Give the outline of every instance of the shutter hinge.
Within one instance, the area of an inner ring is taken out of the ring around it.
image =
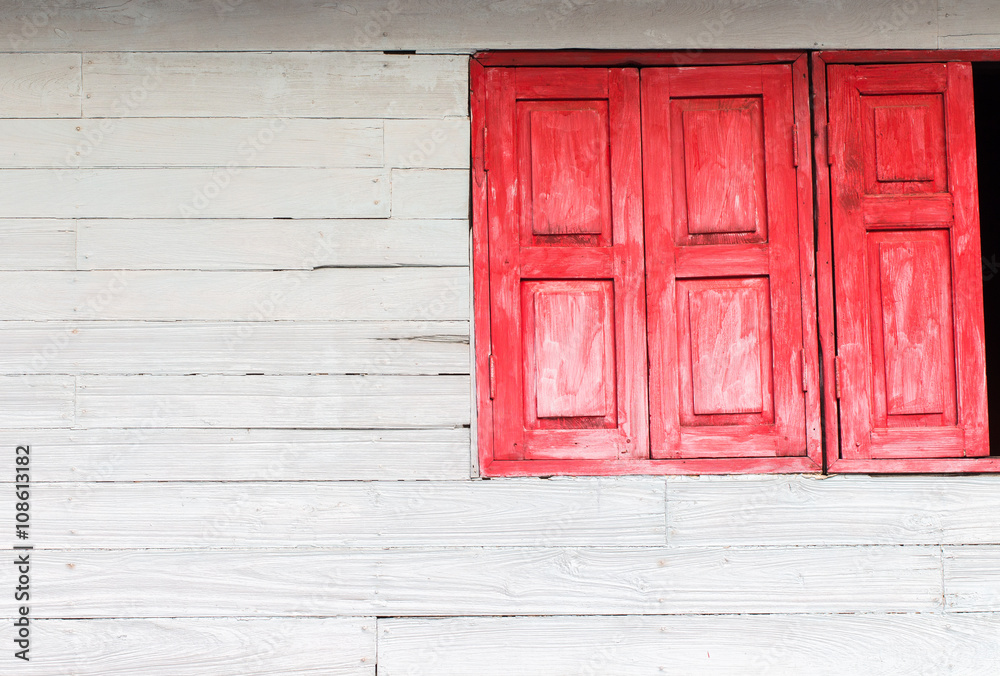
[[[793,155],[792,162],[794,167],[799,167],[799,145],[797,124],[791,125],[792,141],[792,151]]]
[[[825,124],[823,128],[824,129],[826,156],[826,160],[828,165],[832,166],[833,162],[833,159],[831,151],[830,132],[830,128],[829,124]]]
[[[841,364],[839,356],[835,356],[834,362],[835,390],[837,400],[841,399]]]
[[[489,395],[491,400],[495,398],[495,383],[496,379],[495,358],[491,353],[489,356]]]

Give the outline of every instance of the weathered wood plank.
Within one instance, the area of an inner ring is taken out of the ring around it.
[[[963,0],[937,0],[939,42],[938,47],[955,49],[970,48],[990,49],[1000,47],[1000,25],[997,21],[997,7],[989,1]]]
[[[81,113],[81,58],[79,54],[26,54],[9,53],[0,55],[0,118],[40,118],[79,117]],[[2,31],[2,35],[8,35],[7,31]]]
[[[945,608],[950,611],[967,612],[996,611],[1000,609],[1000,547],[996,546],[943,547],[943,577]],[[992,514],[981,514],[984,521],[993,518]]]
[[[392,118],[462,116],[467,114],[467,58],[439,55],[390,55],[355,52],[289,52],[199,53],[87,53],[83,58],[84,117],[160,117],[363,117]],[[134,104],[121,103],[122,92],[141,91]]]
[[[36,427],[41,428],[62,428],[71,427],[74,423],[74,406],[75,378],[71,376],[45,375],[20,375],[16,376],[0,376],[0,428]],[[23,441],[17,440],[13,444],[19,444]]]
[[[64,272],[0,272],[0,286],[6,290],[0,298],[0,319],[44,320],[65,319],[256,321],[295,320],[468,320],[469,284],[467,267],[441,268],[395,268],[330,269],[284,272],[211,272],[173,271]]]
[[[1000,543],[1000,521],[983,516],[1000,512],[1000,476],[926,476],[844,476],[824,478],[799,476],[781,477],[732,477],[668,478],[668,543],[679,546],[729,545],[942,544]]]
[[[266,269],[310,269],[320,266],[468,266],[468,222],[464,220],[310,220],[238,219],[146,220],[90,219],[79,221],[78,250],[80,269],[199,269],[203,270]]]
[[[224,167],[231,163],[250,167],[382,167],[383,151],[382,120],[183,118],[120,119],[112,118],[80,120],[9,120],[0,124],[0,168],[19,168]]]
[[[470,372],[469,322],[193,322],[7,322],[0,323],[0,339],[5,347],[0,353],[0,374],[46,373],[51,374],[152,374],[156,375],[229,374],[305,375],[312,374],[406,374],[411,375],[466,374]]]
[[[270,481],[393,480],[412,479],[435,480],[465,480],[469,479],[470,435],[467,427],[376,431],[350,430],[175,429],[11,430],[3,432],[4,443],[11,447],[19,443],[32,446],[32,477],[34,482],[97,481]]]
[[[45,581],[44,596],[33,608],[33,617],[151,617],[380,614],[384,615],[478,615],[898,612],[931,612],[941,607],[941,572],[938,548],[904,547],[866,548],[811,548],[678,550],[651,548],[542,549],[538,548],[205,550],[200,552],[168,550],[83,550],[38,552],[33,562],[33,578]]]
[[[32,219],[0,219],[0,270],[71,270],[75,268],[76,258],[76,223],[70,220]]]
[[[214,217],[237,218],[383,218],[389,216],[388,177],[383,169],[352,168],[348,169],[256,168],[235,164],[222,168],[112,169],[32,169],[0,170],[0,217],[103,218],[199,218]]]
[[[590,479],[439,482],[323,482],[173,483],[168,488],[159,483],[40,483],[36,472],[32,493],[31,543],[36,550],[61,548],[174,549],[301,547],[527,546],[536,547],[585,546],[662,546],[665,540],[663,515],[664,487],[662,479]],[[11,483],[4,483],[0,506],[14,514],[15,492]],[[201,463],[185,448],[175,461]],[[33,454],[36,458],[44,451],[35,444]],[[273,462],[282,463],[278,452]]]
[[[470,126],[469,119],[417,120],[385,120],[385,155],[387,166],[398,167],[451,168],[469,169],[470,163]]]
[[[921,614],[917,615],[715,615],[648,617],[539,617],[415,619],[382,618],[378,620],[379,675],[400,676],[404,674],[502,676],[513,674],[642,676],[655,673],[712,675],[795,674],[831,675],[976,674],[993,672],[1000,649],[1000,615]]]
[[[470,415],[469,376],[88,376],[77,377],[76,416],[78,426],[97,428],[135,427],[140,428],[193,428],[208,427],[231,428],[349,428],[356,429],[425,428],[469,425]]]
[[[399,218],[440,218],[469,219],[469,179],[468,172],[460,170],[436,169],[392,169],[392,216]]]
[[[329,618],[234,618],[221,619],[181,619],[31,620],[30,668],[25,667],[25,673],[56,676],[128,676],[141,673],[150,676],[193,676],[206,674],[240,676],[276,674],[327,674],[341,676],[374,676],[376,651],[375,617]],[[13,624],[4,620],[2,633],[8,644],[13,645]]]
[[[267,0],[224,0],[202,4],[144,2],[112,5],[90,1],[67,5],[49,4],[39,18],[43,28],[25,27],[24,21],[40,10],[31,0],[11,0],[0,15],[0,32],[15,50],[107,50],[109,45],[124,44],[134,50],[300,50],[304,49],[439,50],[592,48],[651,49],[815,47],[932,48],[936,46],[936,5],[926,0],[911,4],[890,0],[847,0],[837,3],[783,1],[764,4],[723,0],[675,0],[667,4],[633,0],[606,3],[587,0],[525,0],[498,4],[464,0],[438,0],[432,4],[411,0],[389,0],[378,4],[333,5],[323,0],[287,0],[278,8]]]

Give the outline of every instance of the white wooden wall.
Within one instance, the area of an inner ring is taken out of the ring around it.
[[[33,661],[27,666],[12,657],[13,569],[0,573],[0,674],[345,674],[547,674],[989,674],[1000,666],[1000,479],[993,477],[748,477],[477,480],[473,465],[470,359],[468,53],[484,48],[1000,48],[1000,9],[993,0],[731,0],[530,0],[178,1],[10,0],[0,6],[0,443],[0,465],[12,470],[15,444],[32,444]],[[0,475],[0,545],[13,546],[13,471]]]

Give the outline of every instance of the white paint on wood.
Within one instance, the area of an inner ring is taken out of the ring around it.
[[[189,481],[293,481],[374,480],[391,481],[407,479],[438,480],[468,480],[469,429],[463,428],[380,430],[156,429],[123,429],[57,430],[35,429],[10,430],[4,433],[8,443],[29,443],[32,449],[32,478],[34,482]],[[173,489],[161,485],[164,494]]]
[[[274,167],[382,167],[383,137],[381,120],[193,118],[162,118],[140,119],[101,118],[66,120],[8,120],[0,124],[0,168],[224,167],[234,162],[241,166]]]
[[[987,0],[937,0],[938,17],[939,49],[962,49],[967,48],[990,49],[1000,48],[1000,24],[997,20],[997,8],[994,2]]]
[[[30,662],[24,672],[44,676],[133,676],[138,673],[147,676],[260,676],[279,674],[287,675],[375,676],[376,624],[373,617],[329,618],[240,618],[221,619],[178,619],[32,620]],[[8,644],[13,645],[13,620],[4,620],[2,633]]]
[[[6,322],[0,323],[0,339],[5,347],[0,352],[0,374],[46,373],[51,374],[153,374],[157,375],[228,374],[306,375],[313,374],[405,374],[413,375],[466,374],[470,372],[469,326],[467,322],[262,322],[240,323],[216,322]]]
[[[88,219],[79,222],[78,249],[80,269],[191,269],[214,270],[255,269],[310,269],[320,266],[469,266],[467,240],[468,220],[308,220],[236,219],[148,220]]]
[[[420,616],[475,615],[908,612],[929,612],[941,610],[941,565],[937,547],[824,548],[807,547],[762,549],[560,548],[473,548],[271,549],[182,551],[170,550],[47,550],[32,567],[36,578],[45,581],[45,597],[33,610],[33,617],[221,617],[239,615],[382,615]]]
[[[84,117],[257,117],[261,116],[387,118],[462,116],[467,115],[467,58],[454,56],[373,54],[357,52],[140,53],[95,52],[83,56]],[[121,103],[122,92],[138,91],[133,105]]]
[[[36,427],[43,428],[60,428],[71,427],[74,423],[74,404],[75,378],[71,376],[45,375],[21,375],[17,376],[0,376],[0,428]],[[13,440],[12,446],[30,442],[30,440]]]
[[[468,119],[416,120],[385,120],[385,156],[388,166],[398,167],[449,168],[469,169],[470,163],[470,123]]]
[[[31,543],[37,552],[46,549],[176,549],[302,547],[526,546],[537,547],[582,546],[662,546],[665,540],[663,515],[664,485],[661,479],[588,479],[439,482],[321,482],[173,483],[167,491],[159,483],[36,483],[32,491]],[[9,482],[0,496],[0,506],[14,514],[15,491]],[[180,447],[175,462],[200,464],[199,460]],[[35,457],[45,451],[34,444]],[[278,452],[273,462],[281,463]]]
[[[468,320],[468,268],[372,268],[277,272],[120,271],[112,272],[0,272],[0,287],[6,290],[0,297],[0,319],[54,320],[159,320],[260,321],[289,320]]]
[[[0,55],[0,118],[33,118],[78,117],[81,113],[81,58],[79,54],[45,54],[8,53]],[[10,38],[11,33],[3,29],[0,34]]]
[[[983,516],[1000,512],[1000,476],[852,476],[847,475],[825,478],[806,476],[668,478],[668,543],[679,546],[722,545],[730,546],[763,545],[807,545],[989,543],[1000,542],[1000,521]]]
[[[0,224],[0,270],[70,270],[75,268],[76,258],[76,223],[71,220],[33,219],[1,219]],[[0,122],[0,129],[5,124]]]
[[[197,428],[204,427],[235,428],[351,428],[356,429],[423,428],[469,425],[469,376],[97,376],[77,377],[76,417],[79,427]]]
[[[943,548],[943,579],[946,610],[964,612],[1000,611],[1000,546],[958,546]],[[992,519],[994,514],[981,514],[984,520]]]
[[[0,217],[103,218],[177,218],[194,219],[212,217],[239,218],[346,218],[355,217],[380,218],[389,216],[388,176],[383,169],[350,168],[312,169],[247,167],[234,160],[230,166],[218,168],[118,169],[26,169],[0,170]]]
[[[469,217],[469,176],[467,171],[440,169],[392,169],[392,215],[397,218],[445,218],[464,219]]]
[[[381,618],[378,622],[379,675],[392,676],[507,676],[512,674],[645,676],[649,674],[697,674],[701,676],[787,674],[893,676],[900,674],[961,674],[971,676],[993,672],[1000,657],[1000,615],[912,614],[888,615],[712,615],[648,617],[537,617],[418,619]]]
[[[111,44],[134,50],[338,50],[371,50],[474,51],[480,49],[554,49],[558,48],[629,49],[817,48],[936,48],[937,19],[935,2],[901,3],[897,0],[845,0],[835,3],[784,0],[766,3],[723,0],[672,0],[669,4],[635,0],[621,0],[611,3],[588,0],[513,0],[497,4],[465,0],[405,0],[337,5],[323,0],[287,0],[278,7],[267,0],[224,0],[203,4],[144,1],[124,4],[43,5],[44,28],[24,28],[24,20],[38,10],[31,4],[9,3],[0,15],[0,32],[15,50],[107,50]],[[956,12],[970,3],[953,2]]]

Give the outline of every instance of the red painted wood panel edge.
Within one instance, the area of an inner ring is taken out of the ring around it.
[[[947,473],[951,474],[990,473],[1000,472],[1000,456],[974,458],[902,459],[844,459],[830,458],[828,474],[914,474]]]
[[[1000,61],[1000,50],[969,49],[969,50],[825,50],[813,53],[814,65],[817,59],[826,64],[844,63],[849,64],[885,63],[900,63],[915,62],[928,63],[952,61]]]
[[[635,67],[672,65],[677,66],[696,64],[707,65],[722,65],[790,63],[806,55],[804,51],[762,51],[750,50],[706,51],[698,49],[666,51],[633,51],[569,50],[547,51],[542,50],[520,51],[485,51],[474,54],[474,60],[485,66],[585,66],[604,67],[627,66]]]
[[[489,362],[491,347],[489,289],[489,245],[487,207],[487,174],[485,164],[485,129],[486,105],[485,68],[473,58],[470,62],[470,99],[472,174],[471,189],[473,257],[474,349],[474,360],[477,410],[473,411],[477,424],[477,440],[480,474],[484,474],[484,470],[492,460],[493,432],[493,413]]]
[[[544,460],[522,461],[495,461],[483,467],[483,476],[500,477],[565,475],[580,476],[639,475],[691,475],[714,474],[777,473],[819,473],[822,467],[808,457],[772,457],[765,458],[687,459],[657,460],[622,460],[611,462],[596,460]]]
[[[839,420],[834,365],[836,352],[832,258],[832,225],[829,166],[827,152],[827,130],[828,126],[826,79],[826,63],[821,53],[814,53],[811,58],[813,127],[816,201],[816,267],[818,323],[818,335],[823,376],[822,397],[822,412],[825,425],[824,452],[827,469],[839,456]]]

